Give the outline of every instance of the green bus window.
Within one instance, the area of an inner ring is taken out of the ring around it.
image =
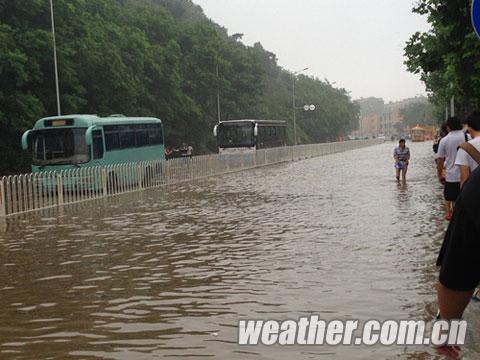
[[[136,147],[141,147],[149,145],[148,136],[147,130],[145,129],[140,128],[135,130],[135,143]]]
[[[92,132],[93,142],[93,159],[102,159],[104,154],[103,138],[102,133],[100,130],[95,130]]]
[[[91,160],[89,152],[85,139],[85,135],[86,129],[82,128],[61,128],[59,129],[37,130],[33,132],[33,164],[39,166],[44,166],[52,164],[60,165],[86,163]]]
[[[111,126],[104,126],[105,142],[106,151],[110,151],[120,149],[120,145],[118,128],[119,127],[110,125]]]
[[[44,150],[45,146],[45,142],[44,137],[40,137],[42,138],[36,136],[35,138],[36,138],[34,150],[34,156],[33,156],[35,160],[44,160],[45,152]]]
[[[134,147],[135,143],[135,138],[133,129],[125,129],[122,131],[120,131],[120,146],[122,149],[126,149]]]
[[[162,144],[163,140],[162,139],[162,135],[161,126],[158,124],[154,124],[152,125],[148,125],[148,130],[149,144],[152,145],[157,145]]]

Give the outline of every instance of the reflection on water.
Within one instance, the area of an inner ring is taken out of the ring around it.
[[[435,311],[434,285],[436,278],[435,258],[446,224],[442,219],[441,192],[436,182],[429,144],[412,145],[413,158],[407,185],[397,184],[390,156],[392,144],[229,175],[188,184],[58,209],[8,220],[0,233],[0,358],[25,359],[68,358],[149,359],[157,358],[274,359],[435,359],[429,348],[381,347],[238,347],[236,323],[241,318],[290,319],[315,313],[326,319],[431,319]],[[477,320],[480,310],[473,306],[466,317]]]

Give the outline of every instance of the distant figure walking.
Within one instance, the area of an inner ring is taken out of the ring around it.
[[[187,150],[187,155],[188,157],[192,157],[193,155],[193,151],[194,153],[193,147],[190,145],[188,145]]]
[[[167,160],[171,159],[173,156],[174,150],[172,146],[168,146],[165,150],[165,156]]]
[[[408,147],[406,147],[406,139],[400,139],[399,144],[394,150],[393,156],[395,161],[396,177],[397,181],[400,181],[400,175],[402,175],[402,179],[405,183],[406,179],[406,176],[410,159],[410,151]]]
[[[187,157],[188,155],[188,146],[185,142],[183,143],[182,143],[179,149],[180,153],[180,156],[183,157]]]
[[[434,140],[433,149],[433,151],[436,155],[438,152],[439,144],[442,138],[444,138],[448,133],[447,125],[446,122],[444,122],[438,132]],[[435,161],[437,160],[436,158]]]

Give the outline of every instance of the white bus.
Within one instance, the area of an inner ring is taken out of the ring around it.
[[[213,132],[217,139],[219,153],[253,152],[259,149],[261,149],[286,146],[287,142],[286,125],[286,121],[266,120],[237,120],[223,121],[215,126]]]

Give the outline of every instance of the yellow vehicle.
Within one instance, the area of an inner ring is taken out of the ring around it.
[[[410,133],[412,142],[424,142],[425,140],[425,129],[417,125],[417,126],[411,129]]]
[[[427,141],[431,141],[435,139],[437,132],[437,127],[432,125],[427,125],[429,126],[423,126],[425,136],[425,140]]]

